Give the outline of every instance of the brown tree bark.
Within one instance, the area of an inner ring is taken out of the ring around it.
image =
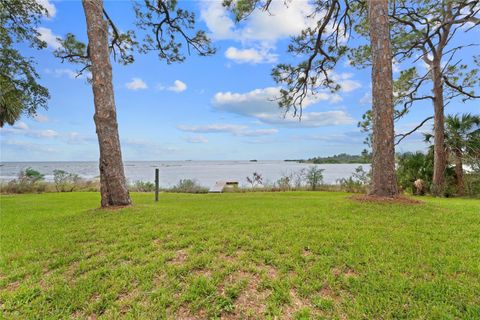
[[[464,185],[463,168],[462,153],[459,149],[454,152],[455,160],[455,170],[457,187],[457,191],[458,195],[463,196],[465,191],[464,189]]]
[[[393,80],[392,79],[392,56],[390,44],[390,35],[388,11],[388,0],[368,0],[368,17],[370,28],[370,36],[372,56],[372,95],[373,99],[372,108],[373,134],[372,145],[372,182],[370,195],[392,197],[398,194],[395,169],[394,128]]]
[[[444,106],[443,87],[443,83],[440,60],[439,58],[434,58],[431,67],[432,80],[434,84],[433,91],[434,100],[433,98],[434,110],[434,169],[432,189],[432,193],[437,196],[442,195],[444,190],[446,163],[446,153],[444,139],[445,139],[444,118]]]
[[[112,79],[112,69],[109,56],[108,37],[108,28],[106,20],[103,17],[103,0],[82,0],[86,18],[87,29],[92,76],[92,86],[94,98],[95,112],[94,119],[99,143],[100,155],[99,159],[101,203],[101,207],[130,205],[131,201],[127,187],[125,178],[120,145]]]

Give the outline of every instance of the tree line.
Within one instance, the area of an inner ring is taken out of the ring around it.
[[[316,21],[291,39],[288,49],[289,54],[306,57],[298,64],[280,63],[272,69],[272,77],[282,87],[278,101],[279,107],[301,119],[304,101],[324,89],[335,92],[341,89],[332,73],[340,59],[349,59],[352,65],[361,68],[370,67],[372,76],[372,107],[363,117],[361,127],[372,135],[369,140],[372,150],[372,171],[370,195],[395,197],[398,193],[395,169],[395,145],[433,119],[434,165],[432,184],[434,194],[441,195],[445,185],[445,174],[448,150],[445,144],[445,106],[454,99],[469,100],[479,98],[473,90],[479,85],[478,69],[480,56],[471,56],[472,64],[458,56],[465,48],[477,45],[457,36],[469,32],[480,25],[480,0],[399,0],[395,1],[357,0],[318,0],[313,2],[315,10],[308,17]],[[111,60],[124,64],[134,63],[134,53],[156,52],[159,58],[169,63],[183,62],[188,54],[194,52],[202,56],[214,55],[215,49],[205,31],[197,28],[194,13],[184,9],[177,0],[145,0],[134,5],[136,27],[146,31],[145,37],[137,41],[134,30],[120,31],[100,0],[82,0],[87,28],[88,44],[81,43],[74,34],[67,34],[54,54],[63,61],[80,64],[80,72],[91,71],[95,110],[94,118],[100,151],[99,166],[103,207],[129,205],[131,201],[126,184],[121,152],[112,79]],[[0,2],[0,40],[2,44],[0,60],[0,125],[12,124],[23,114],[33,115],[39,107],[46,107],[49,96],[48,90],[39,84],[33,59],[23,56],[14,45],[27,42],[32,48],[43,49],[47,44],[39,39],[37,29],[42,16],[47,14],[47,10],[34,0],[9,0]],[[420,101],[432,101],[433,115],[420,122],[412,131],[395,134],[394,123],[403,117]],[[240,22],[257,9],[268,15],[272,0],[223,0],[223,4]],[[400,72],[398,79],[392,79],[392,60],[410,66]],[[354,35],[365,39],[361,45],[352,45],[350,39]],[[421,73],[414,65],[419,61],[425,62],[426,72]]]

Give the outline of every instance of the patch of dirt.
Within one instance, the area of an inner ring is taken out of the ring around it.
[[[185,249],[181,249],[177,251],[175,256],[171,261],[170,259],[169,263],[175,265],[179,265],[184,264],[188,257],[187,250]]]
[[[335,302],[339,302],[341,301],[341,297],[332,290],[328,285],[324,285],[320,291],[319,293],[322,298],[327,299],[333,300]]]
[[[139,294],[139,292],[138,288],[134,288],[130,290],[122,293],[117,297],[117,301],[120,305],[120,312],[122,315],[126,314],[129,310],[131,306],[130,305],[135,299]]]
[[[196,320],[207,319],[207,317],[205,311],[203,310],[198,311],[193,314],[192,313],[187,307],[183,306],[181,306],[177,311],[174,318],[178,320]]]
[[[273,279],[277,278],[278,274],[278,272],[276,268],[270,265],[260,265],[259,268],[260,270],[265,272],[268,278]]]
[[[290,291],[291,303],[285,308],[283,312],[283,316],[287,319],[293,319],[296,312],[302,309],[307,307],[311,308],[311,304],[307,300],[300,297],[299,296],[295,289],[291,289]]]
[[[204,277],[208,278],[211,277],[212,273],[213,272],[209,269],[197,269],[192,272],[192,274],[196,277]]]
[[[311,248],[305,247],[303,250],[302,255],[303,257],[307,257],[312,255],[312,253],[310,249]]]
[[[235,283],[242,281],[247,281],[247,285],[241,292],[234,303],[235,307],[233,311],[229,313],[225,313],[221,315],[221,319],[229,320],[246,319],[258,319],[266,312],[266,300],[270,293],[270,290],[259,290],[259,286],[261,279],[259,275],[242,271],[238,271],[229,275],[223,284],[219,288],[220,293],[224,294],[226,285],[228,284]]]
[[[416,205],[423,204],[424,202],[410,198],[406,197],[407,196],[400,195],[393,197],[385,197],[369,195],[353,195],[355,196],[350,196],[349,199],[351,199],[355,201],[371,203],[396,203],[407,204]]]
[[[40,287],[44,290],[46,290],[48,287],[46,279],[47,277],[48,279],[53,272],[53,271],[48,269],[44,269],[43,272],[43,274],[39,282]]]
[[[17,281],[10,283],[6,285],[5,289],[8,291],[13,292],[11,291],[16,291],[19,287],[21,284],[21,282],[20,281]]]
[[[337,277],[341,275],[348,278],[351,277],[358,277],[359,275],[357,272],[350,268],[341,269],[339,268],[333,268],[332,271],[333,275]]]

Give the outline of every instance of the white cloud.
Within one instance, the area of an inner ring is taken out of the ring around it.
[[[132,78],[132,81],[126,83],[126,88],[130,90],[143,90],[148,88],[147,84],[140,78]]]
[[[170,86],[166,87],[162,84],[157,82],[156,89],[161,91],[164,90],[172,91],[178,93],[185,91],[187,88],[187,84],[180,80],[175,80],[173,84]]]
[[[0,128],[0,133],[7,135],[25,136],[37,138],[54,138],[60,135],[57,131],[49,129],[43,130],[39,130],[31,129],[29,126],[22,122],[19,122],[12,127]]]
[[[167,90],[179,93],[185,91],[187,89],[187,85],[183,82],[179,80],[175,80],[174,83],[174,85],[167,88]]]
[[[225,55],[226,57],[238,63],[249,63],[253,64],[264,63],[275,63],[278,59],[278,55],[269,52],[268,48],[258,50],[253,48],[247,49],[238,49],[234,47],[230,47],[226,50]]]
[[[211,36],[216,40],[232,39],[244,42],[259,41],[274,44],[277,40],[295,35],[308,26],[313,26],[319,17],[308,18],[314,11],[314,8],[309,0],[297,0],[285,3],[284,1],[274,1],[272,2],[268,13],[258,10],[254,11],[244,22],[236,26],[229,12],[223,6],[221,1],[217,1],[203,0],[201,7],[201,17],[205,22],[211,33]]]
[[[315,10],[310,1],[306,0],[282,1],[273,1],[270,6],[268,12],[264,12],[260,10],[256,10],[240,23],[236,24],[231,13],[222,5],[222,1],[203,0],[201,4],[201,18],[206,24],[210,32],[209,36],[216,40],[235,40],[242,43],[244,49],[238,49],[231,46],[226,53],[226,57],[233,60],[238,63],[246,62],[251,63],[272,63],[277,61],[277,55],[271,52],[275,47],[278,40],[290,37],[298,34],[304,29],[309,26],[313,27],[318,22],[318,17],[312,16]]]
[[[271,135],[275,134],[279,131],[273,128],[271,129],[249,129],[248,126],[243,125],[231,124],[211,124],[207,125],[179,125],[177,128],[182,131],[188,132],[199,133],[229,133],[236,136],[258,136]]]
[[[345,125],[355,123],[355,120],[348,115],[344,110],[340,110],[320,112],[313,112],[305,110],[310,106],[321,101],[332,103],[341,102],[341,96],[327,92],[321,92],[306,98],[302,115],[301,121],[290,113],[285,114],[285,111],[279,108],[276,99],[279,95],[279,88],[275,87],[269,87],[262,89],[256,89],[246,93],[218,92],[214,97],[212,102],[215,109],[219,111],[228,112],[250,117],[254,117],[264,123],[287,126],[302,127],[317,127],[331,125]]]
[[[201,135],[195,135],[197,136],[187,137],[185,140],[190,143],[198,143],[205,144],[209,142],[207,138]]]
[[[286,114],[285,117],[280,117],[266,114],[259,117],[260,120],[266,123],[273,124],[282,125],[290,127],[319,127],[337,125],[350,125],[355,123],[355,120],[349,116],[347,112],[340,110],[333,110],[335,111],[315,112],[303,112],[301,118],[295,117],[291,114]]]
[[[45,8],[48,14],[48,18],[50,19],[56,16],[56,9],[55,5],[48,0],[36,0],[36,2],[42,6],[44,8]]]
[[[47,138],[53,138],[58,136],[60,134],[54,130],[46,129],[48,130],[42,130],[34,132],[34,135],[38,137]]]
[[[28,130],[29,128],[27,124],[24,122],[20,121],[16,123],[15,123],[13,127],[14,128],[21,130]]]
[[[58,49],[61,45],[58,39],[60,37],[52,33],[51,29],[43,27],[39,27],[38,29],[37,27],[37,31],[40,35],[39,34],[39,39],[47,43],[48,46],[54,49]]]
[[[280,96],[280,87],[268,87],[261,89],[257,89],[244,93],[220,92],[216,93],[213,99],[213,105],[216,110],[229,112],[247,116],[260,117],[265,114],[282,115],[284,113],[278,106],[277,98]],[[314,103],[321,101],[327,101],[331,103],[336,103],[341,101],[341,97],[336,94],[321,92],[305,98],[304,106],[305,108]]]
[[[49,120],[48,116],[40,114],[36,114],[34,117],[34,119],[36,122],[43,123],[48,122]]]
[[[340,85],[341,89],[339,89],[343,92],[351,92],[357,89],[362,87],[361,83],[358,81],[350,79],[352,78],[354,74],[352,73],[344,72],[346,73],[337,73],[332,71],[330,74],[331,79],[333,80]]]

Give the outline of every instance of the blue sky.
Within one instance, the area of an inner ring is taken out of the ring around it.
[[[283,159],[295,159],[345,152],[358,155],[364,147],[364,136],[356,126],[362,115],[370,106],[370,71],[354,69],[344,60],[333,73],[343,88],[337,93],[322,92],[310,101],[304,110],[302,122],[288,115],[284,118],[273,99],[278,93],[278,87],[270,76],[271,68],[280,62],[296,61],[286,53],[289,38],[311,22],[305,17],[310,5],[307,1],[295,0],[286,8],[281,1],[274,2],[270,15],[259,11],[244,22],[236,26],[219,1],[179,1],[181,6],[196,12],[199,28],[206,30],[218,51],[214,57],[187,56],[185,63],[168,65],[154,54],[138,55],[134,64],[127,66],[113,64],[113,79],[122,149],[124,160],[188,160]],[[49,9],[52,17],[43,20],[40,32],[49,45],[46,50],[36,51],[22,47],[24,53],[35,58],[42,84],[51,90],[48,110],[41,110],[35,119],[24,117],[14,126],[1,129],[1,161],[49,161],[98,160],[98,148],[93,120],[94,107],[91,88],[84,77],[74,78],[78,66],[62,63],[51,54],[58,44],[55,39],[69,32],[86,41],[85,19],[80,1],[57,1],[41,0]],[[134,28],[134,17],[131,1],[107,1],[105,7],[120,29],[125,30]],[[407,130],[433,113],[430,103],[417,104],[410,114],[395,126],[398,133]],[[480,113],[478,102],[454,101],[448,107],[446,113],[467,112]],[[417,133],[397,147],[397,151],[423,150],[425,146]],[[467,60],[474,50],[470,49],[461,53]],[[394,77],[405,66],[395,66]],[[479,30],[470,31],[478,37]]]

